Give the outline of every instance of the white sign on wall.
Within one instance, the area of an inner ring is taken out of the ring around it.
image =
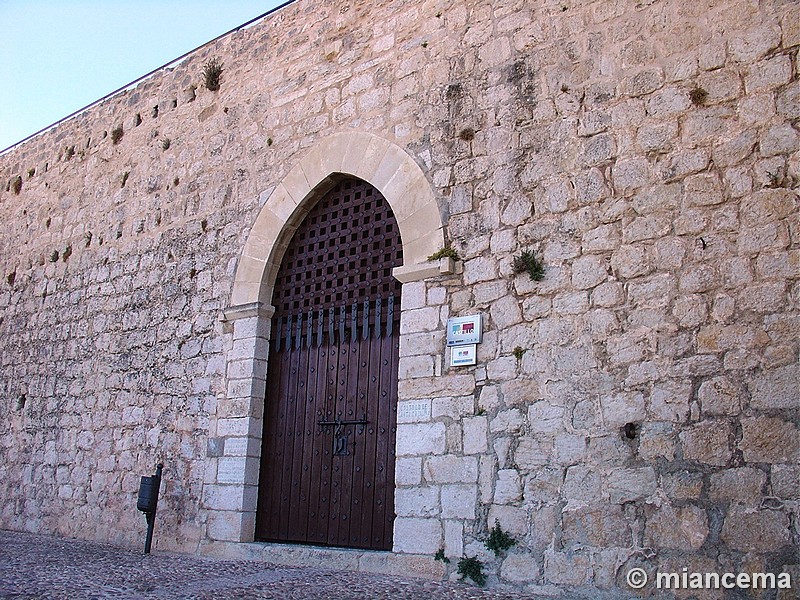
[[[456,346],[451,349],[450,366],[468,366],[476,364],[477,346],[475,343],[470,345]]]
[[[447,324],[447,346],[455,346],[470,345],[480,343],[482,339],[482,315],[478,314],[470,316],[449,318]]]

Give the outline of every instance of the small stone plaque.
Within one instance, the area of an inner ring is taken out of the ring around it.
[[[243,458],[220,458],[218,464],[217,481],[220,483],[240,483],[244,481],[245,462]]]
[[[239,437],[237,438],[226,438],[224,446],[225,456],[246,456],[248,448],[248,438],[243,438]]]
[[[398,403],[398,422],[403,423],[426,421],[430,420],[430,412],[431,408],[430,401],[422,400],[417,401],[403,401]]]

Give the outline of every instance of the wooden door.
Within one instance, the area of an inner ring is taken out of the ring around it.
[[[294,236],[279,271],[274,297],[276,308],[269,355],[256,534],[258,540],[389,550],[392,544],[399,328],[399,284],[391,275],[391,269],[402,262],[399,232],[388,204],[371,185],[350,178],[337,185],[311,211]]]

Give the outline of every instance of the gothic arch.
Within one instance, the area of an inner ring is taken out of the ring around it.
[[[294,233],[317,199],[332,187],[340,176],[353,176],[376,187],[388,202],[396,218],[403,246],[403,265],[393,269],[394,276],[403,283],[452,272],[452,265],[428,262],[427,257],[444,247],[442,218],[430,184],[422,170],[404,150],[388,140],[364,132],[342,132],[320,140],[269,194],[248,236],[236,270],[230,304],[224,312],[225,320],[232,325],[232,345],[227,354],[226,367],[227,390],[213,428],[209,459],[216,463],[210,471],[217,474],[204,484],[203,502],[207,517],[206,534],[209,541],[247,542],[254,539],[264,401],[271,317],[274,311],[271,305],[274,283],[285,251]]]
[[[404,265],[394,272],[400,281],[411,281],[438,273],[438,266],[427,263],[427,257],[443,247],[444,239],[442,219],[430,184],[421,169],[402,148],[378,136],[361,132],[341,132],[323,139],[314,146],[272,191],[260,212],[246,242],[236,272],[230,306],[255,305],[269,305],[275,276],[288,241],[308,210],[311,199],[330,185],[337,174],[351,175],[372,184],[381,192],[389,203],[397,219],[403,244]]]

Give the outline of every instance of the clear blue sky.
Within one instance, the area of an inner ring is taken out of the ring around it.
[[[212,39],[282,4],[282,0],[0,0],[0,151],[5,148]]]

